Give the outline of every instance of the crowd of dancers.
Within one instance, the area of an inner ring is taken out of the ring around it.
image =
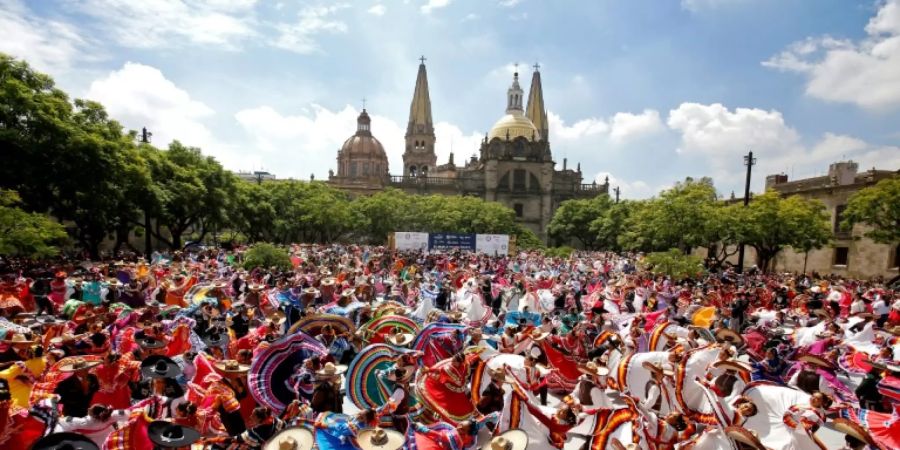
[[[292,267],[243,267],[241,251],[212,248],[98,262],[0,260],[0,448],[150,449],[173,448],[306,450],[313,449],[614,449],[618,450],[727,449],[817,450],[835,448],[833,436],[848,449],[900,449],[900,341],[900,296],[886,280],[856,280],[830,276],[716,270],[681,281],[650,273],[637,255],[577,253],[568,258],[550,258],[536,251],[504,256],[458,252],[396,252],[381,247],[297,245],[290,247]]]

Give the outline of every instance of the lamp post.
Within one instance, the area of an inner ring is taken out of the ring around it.
[[[145,202],[144,208],[145,246],[145,255],[148,262],[152,261],[151,257],[152,249],[151,228],[150,217],[148,209],[149,209],[148,205]],[[150,138],[152,137],[152,133],[148,131],[146,127],[143,126],[139,143],[144,144],[150,144]]]
[[[753,152],[751,151],[746,155],[744,157],[744,164],[747,168],[745,186],[745,190],[743,202],[745,208],[748,206],[750,198],[750,187],[752,166],[755,165],[757,160],[753,156]],[[745,245],[742,241],[740,244],[738,260],[738,267],[737,269],[738,273],[743,273],[745,250]]]

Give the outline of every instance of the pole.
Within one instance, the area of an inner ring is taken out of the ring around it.
[[[750,195],[750,187],[752,167],[756,162],[756,160],[753,156],[753,152],[751,150],[744,158],[744,163],[747,167],[744,198],[743,203],[745,208],[749,205]],[[738,273],[743,273],[745,252],[745,245],[742,241],[740,244],[738,259],[738,265],[737,269]]]
[[[615,195],[615,203],[618,204],[620,199],[620,189],[618,186],[614,189]]]
[[[145,202],[144,211],[145,243],[145,256],[148,262],[152,261],[151,255],[152,251],[151,223],[149,211],[149,207]],[[148,131],[146,127],[143,126],[140,141],[141,144],[149,144],[152,133]]]

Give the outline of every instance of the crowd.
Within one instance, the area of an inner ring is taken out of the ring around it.
[[[900,449],[900,353],[900,295],[881,280],[854,280],[831,276],[718,271],[678,282],[645,270],[638,255],[579,252],[568,258],[548,258],[538,252],[499,257],[463,252],[398,252],[379,247],[296,245],[290,248],[293,269],[270,267],[242,268],[240,252],[215,248],[97,262],[2,260],[0,269],[0,448],[148,449],[153,448],[272,449],[586,449],[824,449],[823,431],[839,432],[845,449]]]

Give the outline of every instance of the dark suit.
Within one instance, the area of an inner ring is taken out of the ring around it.
[[[66,416],[77,417],[86,417],[94,395],[99,389],[99,382],[97,377],[91,373],[87,375],[87,389],[86,391],[80,379],[73,374],[58,384],[54,393],[60,396],[59,402],[62,406],[62,414]]]

